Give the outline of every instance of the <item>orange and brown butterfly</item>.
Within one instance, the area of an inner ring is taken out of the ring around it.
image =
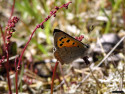
[[[66,64],[70,63],[76,59],[78,58],[82,58],[87,55],[86,54],[86,53],[89,47],[89,46],[85,44],[80,41],[79,41],[68,34],[58,29],[54,29],[53,36],[54,34],[54,55],[57,60],[62,64],[66,63],[64,64]]]

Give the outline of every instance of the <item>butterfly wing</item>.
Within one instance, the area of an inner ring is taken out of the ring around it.
[[[74,38],[66,33],[60,30],[56,29],[55,28],[53,33],[54,37],[54,44],[55,48],[54,55],[57,59],[59,61],[63,64],[64,63],[69,63],[78,58],[78,57],[82,57],[85,53],[88,48],[86,47],[88,46],[79,41]]]
[[[88,46],[77,40],[71,36],[64,32],[58,29],[54,29],[53,36],[54,34],[54,45],[58,50],[58,48],[69,47],[73,47],[84,48],[88,48]]]

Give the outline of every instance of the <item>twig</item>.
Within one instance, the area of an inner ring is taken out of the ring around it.
[[[90,71],[92,75],[95,80],[99,90],[101,89],[100,85],[98,81],[94,75],[92,70],[89,66]]]
[[[14,55],[16,56],[9,57],[9,61],[17,58],[19,55]],[[1,63],[3,63],[7,62],[7,59],[3,59],[5,60]]]
[[[121,39],[113,48],[103,59],[99,64],[95,66],[92,70],[93,71],[103,63],[109,56],[119,45],[125,38],[125,36],[121,38]],[[77,88],[91,75],[89,74],[75,87]]]

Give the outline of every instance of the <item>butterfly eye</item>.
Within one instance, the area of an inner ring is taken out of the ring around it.
[[[56,48],[54,46],[53,51],[56,51]]]

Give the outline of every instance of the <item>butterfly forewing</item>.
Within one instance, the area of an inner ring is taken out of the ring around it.
[[[59,48],[66,47],[80,47],[81,48],[86,46],[84,45],[83,44],[83,43],[77,40],[71,36],[60,30],[56,29],[54,31],[54,43],[55,47]]]

